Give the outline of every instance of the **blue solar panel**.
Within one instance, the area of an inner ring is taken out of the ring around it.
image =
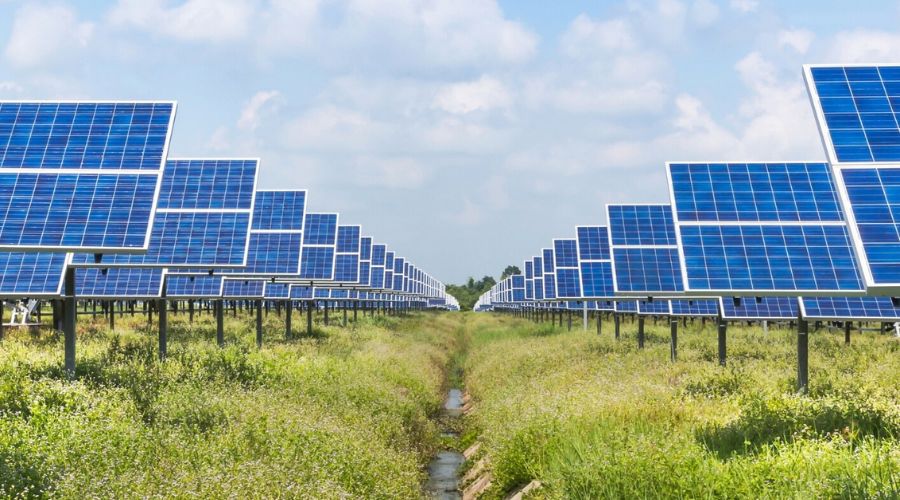
[[[330,290],[326,288],[315,288],[313,293],[315,298],[320,299],[329,299],[330,297]]]
[[[360,261],[372,261],[372,247],[373,243],[371,237],[362,237],[360,241]]]
[[[101,269],[87,269],[77,272],[75,295],[84,298],[102,298],[106,297],[119,299],[132,298],[149,298],[160,297],[162,292],[164,269],[118,268],[113,268],[104,273]]]
[[[866,276],[868,285],[873,288],[882,287],[900,287],[900,169],[896,166],[880,166],[878,167],[842,168],[838,169],[838,177],[842,180],[849,204],[848,208],[856,231],[853,235],[857,241],[860,250],[857,254],[864,269],[868,271]]]
[[[671,308],[669,300],[657,300],[651,301],[643,300],[638,302],[638,314],[645,315],[671,315]]]
[[[256,197],[253,216],[253,229],[261,231],[275,230],[280,231],[302,231],[305,217],[305,202],[308,193],[304,190],[281,191],[261,190],[256,192]]]
[[[330,299],[345,300],[349,298],[349,290],[343,289],[330,289]]]
[[[837,194],[829,167],[821,163],[764,163],[760,164],[668,164],[686,278],[686,291],[699,292],[748,294],[854,292],[863,290],[851,242],[851,237],[837,202]],[[775,204],[764,204],[763,209],[754,208],[753,202],[745,198],[748,190],[776,200]],[[747,181],[750,169],[755,176],[748,187]],[[735,202],[735,192],[742,192],[741,201]],[[709,197],[724,202],[709,204]],[[711,168],[717,177],[707,179]],[[798,187],[788,194],[795,182]],[[737,175],[728,174],[733,169]]]
[[[811,66],[804,66],[804,74],[829,157],[833,163],[884,162],[900,161],[900,127],[895,109],[900,109],[900,66]]]
[[[771,296],[758,298],[747,297],[741,300],[740,305],[736,305],[731,297],[723,297],[719,299],[719,304],[722,318],[730,320],[793,320],[799,318],[798,301],[796,297],[780,297]]]
[[[333,247],[304,247],[300,271],[300,278],[312,280],[332,280],[334,276],[335,253]]]
[[[221,270],[225,273],[272,276],[279,275],[298,275],[300,268],[302,234],[293,232],[251,232],[250,241],[248,252],[247,265],[234,271]]]
[[[614,296],[614,290],[611,257],[609,249],[609,235],[606,226],[577,226],[578,260],[583,298],[605,298]]]
[[[685,299],[683,300],[671,300],[672,315],[677,316],[688,316],[695,317],[706,316],[713,317],[718,316],[718,300],[714,299]]]
[[[371,260],[373,266],[385,266],[386,254],[386,246],[382,244],[374,244],[372,248],[372,255]]]
[[[888,321],[892,322],[900,321],[900,308],[894,306],[890,297],[868,297],[804,297],[800,299],[801,314],[804,318],[820,320],[857,320]]]
[[[556,279],[557,289],[556,298],[561,299],[581,298],[580,278],[580,274],[577,268],[574,269],[558,267],[556,273]]]
[[[308,300],[312,299],[314,294],[314,290],[312,287],[297,285],[290,285],[290,295],[291,299],[296,300]]]
[[[167,297],[176,298],[211,298],[222,296],[223,281],[223,277],[219,276],[197,275],[198,276],[175,275],[168,274],[166,278],[166,293]]]
[[[266,282],[264,288],[264,297],[267,299],[288,299],[290,296],[290,284],[286,283],[272,282]]]
[[[615,293],[625,294],[648,295],[658,296],[672,293],[677,294],[683,291],[682,279],[671,206],[667,205],[607,205]]]
[[[606,226],[578,226],[576,229],[577,234],[578,254],[579,260],[588,260],[592,261],[599,260],[610,260],[609,237]]]
[[[336,245],[338,214],[329,213],[307,213],[305,221],[304,240],[304,245]]]
[[[592,301],[595,310],[604,311],[615,311],[615,305],[614,301],[608,300],[600,300],[598,301]]]
[[[803,221],[810,222],[843,221],[843,216],[829,165],[825,163],[799,163],[713,164],[697,163],[685,164],[671,163],[669,168],[677,218],[680,223],[703,221],[730,222],[750,221],[761,222],[769,221],[774,222]]]
[[[259,159],[171,159],[166,162],[157,209],[195,209],[218,210],[227,209],[252,211],[253,206]]]
[[[370,272],[370,284],[371,288],[378,289],[383,289],[385,284],[385,271],[384,267],[380,266],[372,266]]]
[[[265,281],[261,280],[241,279],[225,279],[223,286],[223,296],[231,298],[263,298]]]
[[[18,297],[59,296],[62,291],[67,259],[67,254],[61,253],[0,252],[0,297]]]
[[[553,249],[542,249],[542,257],[544,269],[544,274],[553,273],[555,272],[555,264],[554,253]]]
[[[614,308],[615,312],[636,313],[637,311],[637,301],[615,301]]]
[[[543,278],[535,278],[533,281],[533,286],[534,300],[540,301],[544,300],[544,282]]]
[[[534,278],[534,272],[533,261],[524,261],[525,274],[525,278],[526,280],[530,280]]]
[[[370,285],[371,277],[371,267],[370,262],[366,261],[359,261],[359,280],[358,284],[361,286],[366,287]]]
[[[671,209],[670,205],[607,205],[611,245],[616,246],[657,246],[676,245],[676,241]]]
[[[163,166],[175,112],[175,104],[171,102],[144,103],[132,102],[0,102],[0,248],[9,250],[26,249],[105,251],[138,251],[146,248],[151,218],[159,180],[158,173]]]
[[[334,281],[338,282],[357,283],[359,280],[359,267],[358,254],[337,254],[335,257],[334,272]]]
[[[551,300],[556,299],[556,281],[555,274],[544,274],[544,296],[545,300]]]
[[[338,227],[337,240],[337,247],[336,251],[339,253],[360,253],[360,238],[361,226],[342,226],[344,225]]]
[[[104,267],[121,266],[133,267],[148,266],[168,267],[191,266],[240,266],[245,264],[250,223],[258,165],[258,160],[219,160],[192,159],[188,160],[169,160],[163,173],[160,196],[153,225],[148,249],[145,254],[109,254],[96,261],[94,255],[82,253],[73,255],[73,263],[78,266]]]

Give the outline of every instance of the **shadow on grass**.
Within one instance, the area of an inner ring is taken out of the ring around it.
[[[822,438],[838,436],[853,444],[865,438],[886,439],[895,439],[900,436],[900,409],[886,397],[856,393],[817,398],[795,395],[772,395],[750,394],[742,399],[740,415],[729,423],[707,425],[697,430],[695,436],[697,440],[721,459],[726,459],[738,454],[754,454],[765,446],[779,442],[792,442],[799,439]]]

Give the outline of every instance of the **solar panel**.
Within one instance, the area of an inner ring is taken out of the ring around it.
[[[581,279],[578,264],[577,240],[573,239],[553,239],[556,276],[556,298],[561,299],[577,299],[582,297],[581,288]]]
[[[174,102],[22,102],[0,101],[0,250],[73,250],[93,252],[138,252],[147,248],[161,171],[167,152],[176,107]]]
[[[257,190],[255,196],[252,225],[250,231],[246,265],[239,268],[217,268],[216,272],[222,274],[264,278],[288,276],[296,277],[300,272],[301,249],[303,238],[303,224],[307,194],[304,190],[285,191]],[[209,269],[190,270],[205,274]],[[175,272],[181,273],[180,269]]]
[[[79,272],[75,292],[76,296],[88,299],[144,299],[160,297],[162,293],[164,269],[130,268],[111,268],[105,273],[99,269],[87,269]]]
[[[637,301],[614,301],[614,311],[624,313],[637,313]]]
[[[222,296],[224,278],[221,276],[196,275],[198,276],[176,275],[169,274],[166,278],[166,293],[167,297],[184,299],[195,298],[214,298]]]
[[[530,301],[534,300],[534,264],[532,260],[527,260],[524,262],[525,274],[525,300]]]
[[[315,288],[313,292],[313,294],[314,298],[319,299],[330,299],[330,290],[326,288]]]
[[[862,284],[854,257],[849,232],[840,210],[829,166],[825,163],[681,164],[667,164],[687,292],[735,295],[852,293],[862,291]]]
[[[0,252],[0,297],[9,297],[13,298],[57,296],[61,295],[68,258],[66,253],[34,252]]]
[[[719,297],[719,305],[722,318],[728,320],[792,320],[800,318],[796,297],[786,297],[766,296],[757,298],[745,298],[741,300],[739,306],[735,304],[733,299],[729,297]]]
[[[683,291],[683,287],[671,207],[663,204],[648,204],[646,205],[607,205],[614,292],[622,295],[663,296],[671,294],[678,295]]]
[[[338,214],[330,213],[307,213],[304,229],[302,258],[301,259],[299,277],[304,280],[325,281],[331,281],[335,279],[335,252],[337,243],[338,221]]]
[[[272,282],[266,282],[264,286],[264,293],[263,291],[264,298],[274,300],[290,298],[290,284],[286,283]]]
[[[638,314],[643,315],[652,315],[656,316],[661,315],[671,315],[671,306],[669,300],[655,300],[651,301],[645,300],[638,301]]]
[[[805,65],[804,74],[829,159],[833,163],[900,162],[900,130],[894,108],[900,97],[900,65]]]
[[[296,300],[312,300],[314,293],[312,287],[293,284],[290,287],[290,295],[291,299]]]
[[[250,299],[263,298],[265,282],[264,280],[240,279],[225,279],[223,286],[223,297],[230,298],[243,298]]]
[[[512,296],[511,301],[517,303],[525,301],[525,280],[523,275],[520,274],[511,276]]]
[[[594,309],[600,311],[615,311],[615,302],[611,300],[598,300],[596,301],[592,301],[594,305]]]
[[[800,313],[803,318],[815,320],[848,320],[893,322],[900,321],[900,308],[894,306],[890,297],[870,297],[800,297]]]
[[[612,266],[609,248],[609,236],[606,226],[576,226],[578,250],[578,261],[581,281],[582,295],[586,298],[605,298],[614,296],[614,289],[612,277]]]
[[[338,226],[334,274],[334,281],[338,282],[353,283],[359,283],[359,255],[361,243],[360,239],[361,227],[357,225],[355,226],[343,226]]]
[[[194,267],[198,266],[225,267],[243,266],[246,262],[249,233],[258,168],[258,159],[180,159],[168,161],[162,177],[161,190],[152,229],[149,247],[145,254],[106,254],[98,261],[93,254],[80,253],[73,256],[73,265],[81,267]]]
[[[701,317],[701,316],[714,317],[718,316],[718,300],[714,299],[684,299],[680,300],[671,300],[672,316],[678,316]]]

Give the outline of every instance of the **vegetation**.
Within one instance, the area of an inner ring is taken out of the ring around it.
[[[466,284],[462,285],[447,285],[446,289],[447,293],[451,294],[459,301],[461,310],[466,311],[471,310],[481,295],[495,285],[496,281],[491,276],[485,276],[480,280],[476,281],[474,278],[470,277]]]
[[[498,498],[535,478],[544,483],[538,497],[557,498],[898,498],[900,487],[900,340],[874,333],[854,334],[853,343],[845,347],[841,333],[822,330],[810,334],[810,394],[795,395],[795,333],[787,329],[771,328],[768,334],[756,327],[730,328],[728,368],[716,366],[716,335],[711,323],[702,329],[698,323],[680,330],[679,362],[669,362],[668,326],[648,324],[646,349],[637,350],[634,325],[624,324],[622,339],[614,341],[612,324],[604,324],[604,333],[567,331],[499,315],[469,314],[469,354],[465,363],[466,385],[476,404],[468,421],[470,432],[480,433],[493,468],[492,496]]]
[[[117,319],[118,330],[110,333],[103,322],[80,319],[77,381],[67,381],[62,370],[62,340],[55,335],[8,331],[0,346],[0,497],[120,498],[125,497],[187,496],[204,497],[419,498],[424,468],[440,439],[432,417],[443,401],[445,368],[456,349],[458,323],[450,316],[419,314],[403,319],[392,317],[361,318],[355,328],[317,328],[316,337],[284,342],[282,320],[273,312],[265,319],[266,347],[256,350],[252,316],[226,317],[226,349],[215,347],[215,320],[203,314],[190,326],[185,315],[170,315],[169,360],[157,362],[155,331],[148,330],[145,318]]]

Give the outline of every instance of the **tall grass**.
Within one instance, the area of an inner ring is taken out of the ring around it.
[[[169,360],[157,362],[155,330],[147,327],[145,318],[117,318],[117,330],[110,333],[104,321],[80,318],[77,379],[69,382],[62,371],[62,340],[51,333],[9,332],[0,345],[0,497],[125,498],[162,496],[195,497],[416,498],[421,495],[422,469],[440,440],[433,418],[443,400],[444,372],[456,347],[458,323],[448,318],[424,313],[407,318],[363,318],[350,328],[319,327],[314,337],[284,342],[282,320],[272,312],[265,320],[265,348],[255,349],[254,318],[247,314],[236,318],[226,315],[226,348],[215,347],[215,320],[201,314],[189,325],[186,314],[170,315]]]
[[[646,349],[637,349],[634,324],[624,324],[620,341],[612,339],[612,324],[604,324],[604,333],[567,331],[499,315],[478,314],[468,318],[472,347],[465,363],[467,387],[477,403],[469,421],[480,433],[493,464],[494,486],[490,494],[497,497],[535,478],[546,485],[539,495],[551,498],[694,498],[698,497],[853,498],[898,498],[900,491],[900,343],[894,338],[871,333],[855,334],[851,346],[843,346],[843,335],[822,330],[810,334],[810,395],[795,395],[796,336],[788,329],[772,328],[767,335],[760,328],[731,326],[728,337],[728,368],[716,366],[716,333],[711,325],[693,324],[679,332],[679,362],[669,362],[668,326],[648,323]]]

